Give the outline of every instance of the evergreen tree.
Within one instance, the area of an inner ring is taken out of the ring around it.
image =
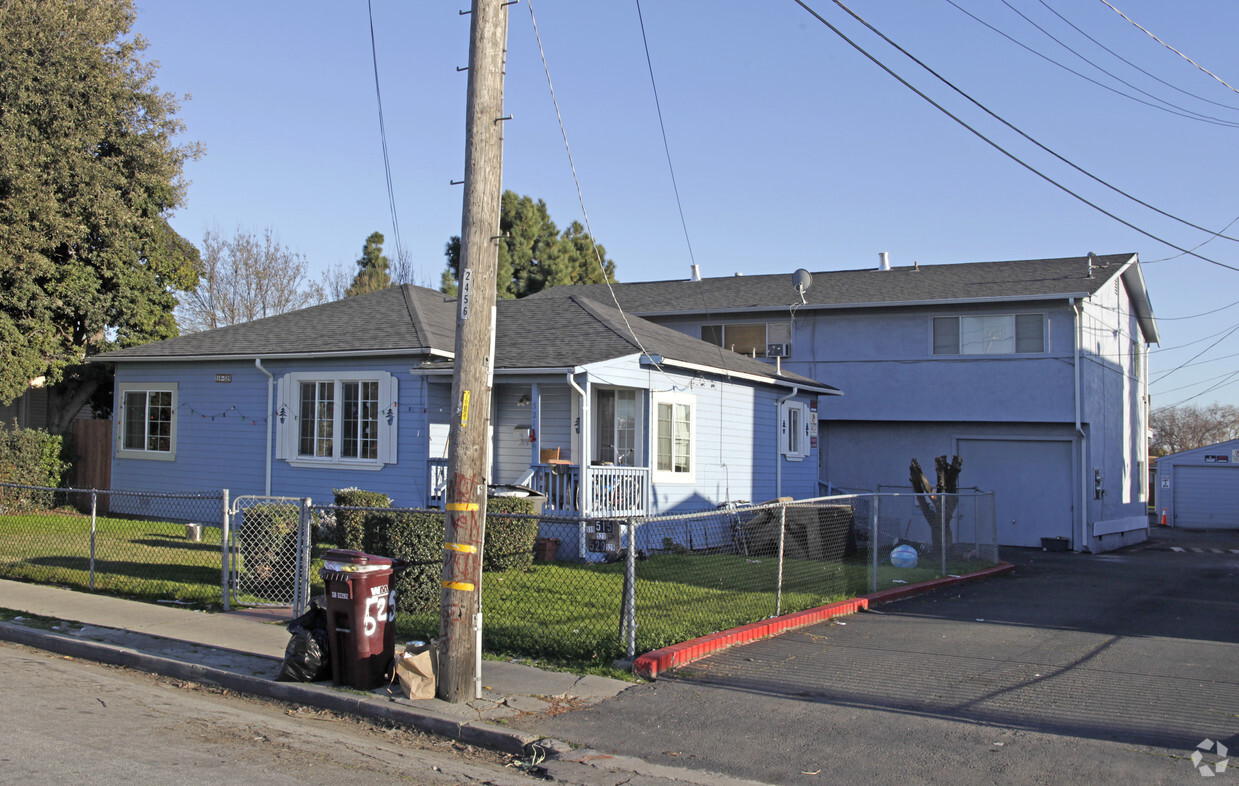
[[[351,285],[345,292],[345,296],[354,296],[386,289],[392,285],[389,260],[382,252],[384,236],[376,231],[367,238],[364,245],[361,258],[357,260],[358,270]]]
[[[0,227],[0,402],[12,402],[39,377],[53,384],[51,430],[62,433],[101,383],[96,367],[80,367],[86,357],[108,349],[176,336],[176,292],[192,290],[198,281],[197,249],[171,229],[166,219],[184,200],[183,163],[201,154],[198,145],[174,143],[183,130],[177,101],[154,84],[155,65],[142,59],[147,42],[129,34],[136,16],[132,0],[68,2],[61,0],[7,0],[0,4]]]

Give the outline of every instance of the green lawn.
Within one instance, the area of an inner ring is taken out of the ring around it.
[[[96,520],[94,589],[102,592],[146,600],[175,600],[206,608],[220,607],[220,549],[218,529],[204,529],[203,543],[186,540],[184,524],[101,516]],[[90,589],[90,518],[72,511],[52,511],[0,516],[0,577],[84,589]]]

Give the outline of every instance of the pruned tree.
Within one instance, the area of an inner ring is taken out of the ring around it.
[[[204,232],[198,285],[182,299],[177,315],[181,328],[188,332],[196,332],[250,321],[296,310],[322,302],[325,298],[323,286],[308,279],[308,262],[303,255],[282,245],[271,228],[266,228],[260,237],[255,231],[238,228],[232,238],[225,238],[217,228]]]
[[[87,357],[108,349],[176,336],[176,292],[191,290],[197,283],[197,250],[168,225],[168,218],[184,199],[183,163],[202,154],[199,145],[175,142],[183,130],[177,100],[154,84],[155,64],[143,60],[146,41],[130,34],[136,15],[132,0],[102,0],[68,3],[61,0],[8,0],[0,4],[0,227],[0,401],[10,402],[27,391],[36,378],[52,384],[50,430],[62,434],[105,377],[95,368],[79,368]]]
[[[497,274],[497,295],[502,298],[520,298],[553,286],[615,281],[615,263],[606,258],[605,248],[594,242],[582,224],[574,221],[562,234],[550,217],[546,202],[505,190],[501,199],[500,241]],[[442,275],[440,291],[455,295],[458,282],[460,239],[454,235],[445,246],[446,267]]]
[[[363,246],[362,256],[356,262],[358,269],[352,283],[345,292],[345,296],[354,296],[382,290],[388,288],[392,285],[389,259],[383,254],[382,247],[385,237],[379,232],[375,232],[368,236]]]
[[[1239,406],[1214,403],[1204,406],[1188,405],[1173,407],[1164,407],[1150,412],[1150,427],[1151,431],[1150,452],[1158,456],[1172,454],[1239,438]]]
[[[958,504],[958,478],[962,469],[963,458],[955,454],[949,463],[943,454],[935,459],[937,482],[935,486],[931,486],[917,459],[912,459],[910,466],[910,479],[913,490],[917,493],[916,502],[930,528],[934,553],[940,553],[953,542],[951,523]]]

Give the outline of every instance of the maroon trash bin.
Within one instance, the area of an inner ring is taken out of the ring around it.
[[[325,583],[329,641],[333,682],[363,690],[369,690],[384,684],[389,679],[394,661],[395,639],[395,598],[392,586],[394,574],[405,565],[402,561],[351,550],[331,550],[323,554],[324,568],[319,572]]]

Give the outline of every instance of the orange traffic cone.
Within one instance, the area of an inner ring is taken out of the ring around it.
[[[1166,509],[1164,506],[1163,508],[1160,520],[1160,526],[1168,526]]]

